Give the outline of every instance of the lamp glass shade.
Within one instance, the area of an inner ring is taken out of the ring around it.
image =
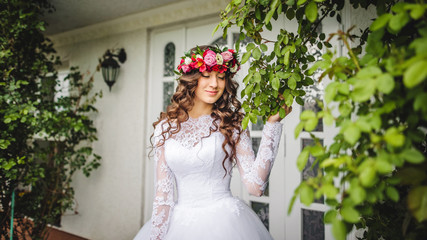
[[[109,87],[109,88],[111,92],[111,88],[114,84],[117,78],[119,73],[120,67],[116,60],[115,60],[112,58],[107,58],[101,65],[102,74],[105,82],[106,82]]]

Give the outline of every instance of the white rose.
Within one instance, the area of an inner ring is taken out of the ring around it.
[[[199,59],[203,59],[203,57],[202,56],[198,54],[197,56],[196,54],[196,59],[201,58]]]
[[[192,62],[192,59],[188,57],[186,57],[185,60],[185,64],[188,65]]]
[[[216,56],[217,65],[222,65],[223,63],[223,58],[221,54],[217,53]]]
[[[237,72],[238,65],[236,63],[231,69],[230,67],[230,72],[233,73]]]

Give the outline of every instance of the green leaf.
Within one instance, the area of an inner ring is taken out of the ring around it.
[[[352,223],[356,223],[359,222],[359,215],[360,215],[358,211],[352,207],[350,206],[343,206],[341,210],[341,214],[345,221]]]
[[[403,79],[404,85],[408,88],[412,88],[416,86],[425,80],[427,76],[427,61],[423,60],[425,61],[420,61],[415,63],[409,67],[408,67],[404,73]]]
[[[314,1],[307,4],[307,5],[305,9],[305,14],[307,18],[310,22],[314,22],[317,18],[318,11],[317,6],[317,5]]]
[[[321,188],[325,195],[326,195],[328,199],[335,199],[336,196],[339,192],[337,188],[332,184],[324,184]]]
[[[261,44],[260,47],[263,52],[266,52],[268,49],[267,45],[265,44]]]
[[[287,84],[288,82],[288,87],[293,90],[296,89],[297,84],[295,78],[289,78]]]
[[[253,80],[254,78],[254,82],[259,83],[261,82],[261,76],[260,72],[255,72],[254,75]]]
[[[379,17],[371,24],[370,29],[371,31],[375,31],[379,29],[384,27],[388,23],[392,16],[390,13],[385,13],[387,14],[384,14]]]
[[[244,129],[246,129],[249,123],[249,116],[247,115],[243,118],[242,123],[243,130]]]
[[[326,125],[331,126],[333,124],[334,120],[334,119],[333,115],[329,112],[324,112],[323,120]]]
[[[422,109],[427,112],[427,105],[425,104],[427,101],[427,93],[422,93],[424,94],[418,94],[415,99],[413,106],[414,110],[418,111],[418,110]]]
[[[280,82],[279,78],[275,77],[272,79],[272,85],[273,89],[277,91],[278,89],[279,91],[280,86]]]
[[[359,139],[361,135],[360,129],[354,124],[351,124],[345,128],[343,132],[344,138],[346,141],[352,145],[354,145]]]
[[[286,105],[288,106],[292,106],[294,98],[291,94],[284,94],[285,102]]]
[[[298,0],[297,5],[298,6],[299,6],[305,3],[307,0]]]
[[[267,13],[265,18],[264,20],[265,24],[268,24],[271,20],[272,17],[276,9],[274,8],[275,9],[270,9],[268,13]]]
[[[246,46],[246,51],[248,52],[252,51],[255,47],[255,44],[251,42],[247,44],[249,45]]]
[[[241,64],[242,64],[246,63],[249,59],[251,55],[251,52],[249,51],[245,53],[244,53],[242,57]]]
[[[299,122],[299,123],[296,127],[294,131],[295,140],[297,137],[298,137],[302,130],[304,126],[304,122]]]
[[[424,15],[426,9],[425,5],[422,5],[420,4],[418,5],[411,10],[410,15],[414,20],[418,20],[420,18]]]
[[[379,67],[375,66],[367,66],[369,67],[362,68],[356,75],[358,79],[365,80],[365,79],[374,77],[379,75],[382,74],[382,70]]]
[[[367,168],[363,169],[359,176],[360,183],[365,187],[372,187],[376,182],[376,172],[374,168],[370,167],[365,167]]]
[[[7,163],[2,165],[1,167],[5,170],[8,171],[17,164],[13,161],[8,161]]]
[[[312,202],[313,204],[314,198],[314,193],[313,189],[309,186],[305,184],[302,184],[300,190],[300,198],[301,202],[307,206],[309,206]]]
[[[357,186],[352,188],[351,187],[350,193],[350,197],[352,201],[353,201],[355,205],[357,205],[363,202],[366,198],[366,193],[365,189],[359,186]]]
[[[391,163],[390,163],[385,159],[377,159],[376,163],[375,161],[375,166],[378,172],[382,174],[387,174],[392,172],[393,171],[393,167]]]
[[[289,61],[290,53],[288,50],[284,55],[283,60],[285,61],[283,62],[285,66],[289,65]]]
[[[392,75],[388,73],[386,73],[381,75],[376,79],[377,83],[377,90],[383,93],[388,94],[394,89],[395,84],[394,79]]]
[[[256,114],[252,113],[249,113],[249,118],[252,123],[255,124],[257,123],[257,118]]]
[[[242,0],[233,0],[232,3],[232,4],[236,6],[240,5],[240,4]]]
[[[300,172],[301,171],[305,168],[305,167],[307,163],[309,155],[309,148],[307,147],[302,150],[297,159],[297,166]]]
[[[307,120],[305,123],[304,127],[305,131],[309,132],[313,131],[316,127],[318,123],[318,119],[317,118],[314,118]]]
[[[330,210],[326,212],[324,216],[324,223],[332,223],[336,218],[337,214],[336,210]]]
[[[402,157],[407,161],[414,164],[418,164],[424,162],[424,155],[416,149],[412,148],[413,149],[405,149],[402,153]]]
[[[318,157],[324,154],[325,152],[324,153],[324,148],[322,146],[318,145],[315,145],[310,148],[310,152],[313,157]]]
[[[391,30],[392,30],[396,33],[400,31],[409,21],[410,19],[407,13],[408,12],[403,11],[393,16],[392,16],[389,22],[389,26]]]
[[[354,90],[351,92],[350,96],[354,101],[359,102],[363,102],[369,100],[375,92],[376,89],[375,86],[376,85],[373,79],[358,79],[355,84],[354,86]]]
[[[395,147],[399,147],[403,146],[405,140],[405,136],[399,132],[397,128],[393,127],[392,127],[388,129],[384,135],[384,138],[387,143]]]
[[[370,124],[369,123],[366,118],[359,118],[355,123],[358,128],[363,132],[368,132],[368,133],[370,132],[372,128]]]
[[[328,84],[325,89],[325,101],[326,103],[330,103],[335,97],[337,93],[337,89],[339,84],[338,82],[333,82],[329,84]]]
[[[421,222],[427,219],[427,186],[418,186],[417,188],[411,189],[408,195],[408,207],[416,219],[420,222]]]
[[[261,51],[258,47],[256,48],[252,51],[252,56],[253,56],[255,60],[259,60],[261,56]]]
[[[335,239],[338,240],[345,240],[346,238],[347,233],[345,224],[341,221],[337,219],[335,219],[332,224],[332,233]]]
[[[341,116],[345,117],[349,115],[352,112],[353,108],[350,102],[348,101],[344,102],[341,102],[339,106],[339,113],[340,111]]]
[[[386,193],[389,198],[395,202],[398,202],[400,197],[399,194],[399,193],[396,189],[396,188],[390,186],[386,188]]]
[[[308,120],[313,118],[317,118],[316,117],[315,111],[314,113],[312,110],[306,110],[302,112],[300,116],[300,120],[305,121],[303,120]]]
[[[286,79],[290,77],[291,75],[291,73],[289,73],[285,72],[287,73],[280,71],[275,74],[281,79]]]

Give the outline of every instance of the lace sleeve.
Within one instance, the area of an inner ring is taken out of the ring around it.
[[[164,149],[164,145],[159,147],[158,144],[159,144],[158,137],[155,137],[154,142],[155,176],[155,192],[153,204],[152,220],[152,226],[150,236],[150,240],[160,240],[164,238],[168,230],[169,219],[170,219],[174,205],[174,183],[175,179],[173,174],[167,164],[165,160]],[[160,131],[156,128],[154,136],[160,136]]]
[[[241,177],[242,182],[244,183],[249,193],[256,196],[261,196],[265,189],[277,152],[280,140],[282,128],[282,123],[271,123],[267,122],[263,129],[261,141],[256,159],[255,160],[255,155],[252,149],[252,143],[249,132],[247,129],[241,133],[239,142],[236,148],[237,163]]]

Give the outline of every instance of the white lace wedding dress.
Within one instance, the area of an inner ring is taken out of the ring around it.
[[[156,239],[181,240],[266,240],[273,239],[255,213],[242,201],[233,197],[230,191],[230,174],[225,175],[225,171],[222,164],[225,154],[222,148],[224,137],[219,131],[213,132],[209,135],[210,129],[213,125],[213,119],[209,114],[195,119],[191,118],[187,121],[181,124],[181,130],[170,138],[160,147],[155,147],[154,151],[155,165],[155,196],[153,204],[153,212],[151,220],[145,224],[133,240],[141,240]],[[268,123],[264,126],[263,133],[257,157],[255,158],[248,130],[243,131],[239,142],[236,148],[237,158],[237,165],[243,182],[250,192],[261,194],[265,188],[278,148],[282,127],[282,123]],[[159,144],[162,122],[157,125],[154,134],[154,145]],[[225,166],[229,173],[232,165],[227,159]],[[176,186],[177,193],[174,193]]]

